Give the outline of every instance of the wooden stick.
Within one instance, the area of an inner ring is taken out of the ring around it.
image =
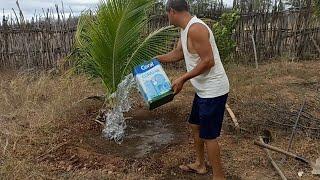
[[[254,36],[255,35],[251,34],[251,37],[253,45],[255,57],[255,64],[257,70],[258,68],[258,60],[257,55],[256,46],[254,38]]]
[[[269,150],[265,148],[262,150],[264,150],[268,157],[271,163],[281,178],[281,179],[286,180],[287,180],[287,179],[279,167],[273,159],[271,155]],[[260,136],[259,138],[261,143],[264,143],[263,138]]]
[[[288,151],[290,151],[292,144],[293,138],[297,128],[299,119],[300,119],[300,117],[306,102],[306,98],[305,97],[303,103],[301,107],[298,115],[293,128],[292,133],[289,140],[289,144],[287,150]]]
[[[319,53],[320,55],[320,48],[312,36],[311,39],[312,40],[314,45]]]
[[[308,164],[312,166],[312,162],[311,162],[308,160],[304,158],[290,152],[288,152],[279,148],[263,143],[262,142],[254,141],[254,144],[260,146],[260,147],[269,149],[277,152],[280,153],[284,154],[302,162]]]
[[[6,152],[9,142],[8,138],[6,138],[5,147],[4,145],[3,151],[3,155],[7,154],[6,153]]]
[[[94,121],[98,123],[104,127],[106,127],[106,125],[102,122],[96,119]]]
[[[240,129],[240,127],[236,117],[235,116],[233,112],[229,106],[230,105],[226,104],[226,108],[231,118],[234,123],[236,130],[239,131]]]

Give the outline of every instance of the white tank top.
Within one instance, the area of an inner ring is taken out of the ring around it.
[[[213,34],[210,28],[201,20],[194,16],[188,23],[185,29],[181,29],[181,40],[186,66],[188,72],[195,68],[200,60],[199,54],[192,54],[188,51],[187,47],[188,33],[190,26],[195,23],[199,23],[204,25],[208,30],[210,34],[210,42],[214,58],[215,64],[211,69],[204,73],[191,79],[190,80],[192,85],[193,85],[198,96],[202,98],[212,98],[216,97],[221,96],[229,92],[229,83],[228,78],[223,67]]]

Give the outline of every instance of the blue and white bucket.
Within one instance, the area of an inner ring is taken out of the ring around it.
[[[138,88],[140,93],[143,97],[149,108],[149,109],[153,109],[162,105],[172,100],[173,98],[173,92],[171,86],[170,80],[168,78],[159,61],[155,59],[152,59],[152,60],[144,63],[133,68],[133,74],[137,83]]]

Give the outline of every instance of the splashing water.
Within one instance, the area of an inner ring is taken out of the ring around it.
[[[105,127],[103,130],[103,135],[107,138],[111,140],[114,140],[116,143],[121,144],[123,140],[125,134],[126,124],[125,119],[123,115],[124,112],[128,112],[131,108],[131,102],[129,96],[130,89],[134,87],[135,85],[135,80],[133,76],[133,74],[129,74],[118,86],[117,91],[110,96],[109,98],[114,98],[116,103],[113,109],[110,110],[105,113],[104,114],[102,118],[105,120]]]

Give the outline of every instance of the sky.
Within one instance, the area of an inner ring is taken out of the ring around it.
[[[52,8],[56,13],[55,8],[55,4],[57,4],[61,10],[62,6],[62,1],[60,0],[19,0],[20,7],[25,17],[25,18],[29,19],[34,16],[34,14],[40,15],[44,17],[42,8],[43,9],[47,10],[45,9]],[[71,8],[74,15],[76,15],[80,14],[82,10],[89,9],[95,9],[95,8],[99,2],[99,0],[63,0],[63,2],[64,10],[67,15],[71,13]],[[0,0],[0,14],[2,18],[3,12],[7,15],[8,14],[12,14],[13,11],[12,8],[18,13],[18,9],[15,0]]]
[[[34,16],[34,14],[40,15],[43,16],[43,13],[42,8],[45,9],[51,8],[55,11],[55,4],[58,4],[60,8],[61,6],[62,8],[62,0],[19,0],[19,3],[25,17],[25,18],[29,19]],[[95,8],[99,2],[99,0],[63,0],[64,10],[67,16],[71,11],[71,8],[74,15],[79,15],[83,10],[88,9],[95,9]],[[18,14],[18,9],[15,0],[0,0],[0,14],[2,18],[3,13],[3,11],[5,15],[12,14],[12,9],[13,7]],[[228,6],[232,5],[233,0],[224,0],[224,1]]]

